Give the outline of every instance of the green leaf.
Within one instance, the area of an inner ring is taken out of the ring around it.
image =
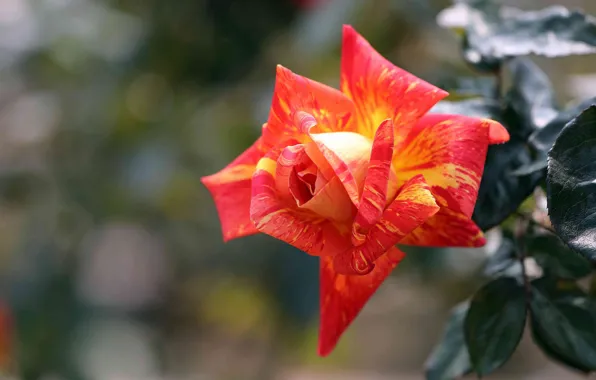
[[[588,275],[592,272],[591,263],[575,252],[566,247],[560,239],[556,236],[551,234],[536,236],[531,237],[527,245],[528,251],[535,259],[538,264],[542,267],[546,274],[566,279],[578,279]]]
[[[524,290],[515,279],[508,277],[500,277],[487,284],[474,295],[464,325],[465,338],[474,370],[480,377],[492,372],[502,366],[512,355],[521,339],[525,324],[526,316],[526,306],[524,294]]]
[[[517,264],[515,248],[515,244],[509,238],[504,238],[497,250],[490,256],[485,265],[484,271],[484,275],[488,277],[495,277],[506,271]]]
[[[532,163],[522,166],[513,173],[515,175],[526,175],[545,170],[547,166],[547,153],[552,147],[556,139],[565,125],[578,115],[582,111],[591,105],[596,104],[596,98],[592,98],[572,106],[561,112],[543,128],[536,130],[529,136],[528,141],[529,146],[535,151],[536,157]]]
[[[523,201],[530,196],[535,188],[544,177],[544,172],[534,172],[524,176],[516,176],[511,174],[517,169],[532,162],[531,154],[526,144],[517,139],[513,138],[508,143],[490,146],[488,152],[477,201],[473,215],[473,219],[481,229],[486,230],[498,225],[519,208]]]
[[[561,112],[543,128],[536,131],[529,137],[529,144],[538,151],[547,152],[551,149],[556,139],[566,124],[567,124],[580,113],[591,105],[596,104],[596,98],[592,98],[567,108],[566,110]]]
[[[587,298],[581,297],[578,289],[572,288],[567,291],[563,289],[553,289],[553,279],[541,279],[532,283],[531,324],[534,341],[551,358],[573,368],[586,372],[596,369],[596,316],[587,305]]]
[[[449,380],[458,378],[472,371],[467,348],[465,344],[463,328],[464,320],[469,307],[469,302],[464,302],[453,309],[450,317],[447,323],[441,339],[425,363],[426,375],[426,380]]]
[[[553,360],[562,364],[570,368],[575,369],[585,374],[589,374],[591,372],[589,368],[585,367],[582,363],[578,363],[574,358],[568,358],[565,353],[561,354],[553,350],[546,341],[542,334],[541,330],[536,330],[535,324],[531,323],[531,329],[532,337],[535,344],[542,350],[545,355]]]
[[[534,63],[530,59],[524,58],[518,58],[508,62],[507,67],[511,73],[512,85],[506,96],[506,103],[509,112],[515,113],[518,124],[516,129],[509,132],[518,134],[519,137],[524,140],[535,130],[543,127],[558,115],[558,109],[552,85],[546,74]]]
[[[553,225],[558,234],[570,247],[584,256],[592,262],[596,261],[596,106],[591,106],[564,127],[548,154],[547,197],[549,214]]]
[[[523,11],[509,7],[500,7],[490,1],[476,0],[459,0],[454,7],[447,10],[456,14],[455,7],[459,13],[467,13],[463,46],[464,59],[478,69],[484,71],[495,71],[499,69],[501,63],[508,58],[533,54],[551,57],[596,53],[596,22],[594,18],[577,11],[570,11],[562,6],[553,6],[537,11]],[[444,25],[450,24],[443,21]]]

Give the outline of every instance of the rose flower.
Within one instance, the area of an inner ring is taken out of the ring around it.
[[[393,65],[376,51],[351,26],[344,26],[340,91],[293,73],[278,65],[275,87],[269,117],[258,140],[223,170],[201,179],[213,196],[219,215],[225,241],[261,232],[282,240],[307,253],[320,257],[320,309],[319,354],[324,357],[333,350],[340,337],[368,300],[404,256],[395,244],[440,247],[477,247],[486,244],[482,232],[471,219],[489,145],[509,140],[508,132],[496,121],[456,115],[426,114],[434,105],[449,94]]]

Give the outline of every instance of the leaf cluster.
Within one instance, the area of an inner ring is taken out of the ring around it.
[[[480,76],[455,81],[453,88],[447,88],[454,96],[436,105],[432,112],[461,114],[498,120],[510,131],[511,139],[508,143],[490,147],[473,219],[484,231],[496,227],[502,232],[500,247],[487,259],[483,272],[485,283],[470,299],[454,308],[441,339],[426,363],[426,378],[432,380],[455,379],[474,372],[480,377],[494,372],[510,359],[526,330],[536,345],[552,360],[582,373],[596,372],[596,303],[592,291],[578,286],[578,280],[592,276],[596,259],[596,98],[583,100],[567,106],[560,105],[548,76],[527,55],[539,55],[549,57],[596,53],[596,18],[557,5],[537,11],[524,11],[499,5],[487,0],[460,0],[440,14],[439,23],[461,33],[463,58]],[[527,201],[541,187],[545,189],[548,213]]]

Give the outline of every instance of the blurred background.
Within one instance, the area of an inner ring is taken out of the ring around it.
[[[224,244],[214,204],[199,178],[221,169],[255,140],[268,113],[277,63],[326,84],[338,86],[342,23],[352,24],[384,55],[401,67],[439,86],[457,75],[471,74],[461,61],[458,38],[435,25],[438,12],[451,3],[443,0],[0,0],[0,365],[7,375],[19,373],[18,379],[163,380],[210,379],[348,380],[423,379],[423,363],[441,334],[449,309],[472,294],[482,281],[479,269],[487,253],[483,250],[410,250],[410,255],[368,305],[328,359],[316,357],[318,298],[318,261],[266,236],[254,236]],[[588,56],[538,61],[554,81],[562,102],[596,95],[596,58]],[[510,363],[492,379],[574,379],[575,375],[550,363],[526,339]],[[596,13],[595,0],[510,0],[510,4],[529,9],[557,3]]]

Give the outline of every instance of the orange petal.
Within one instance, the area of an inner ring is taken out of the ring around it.
[[[481,230],[469,217],[443,207],[439,212],[429,219],[425,223],[403,239],[399,244],[432,247],[480,247],[485,245],[486,241]]]
[[[214,200],[219,216],[223,234],[223,240],[228,241],[237,238],[254,234],[258,232],[251,221],[249,216],[251,193],[251,178],[255,171],[258,162],[264,154],[260,148],[262,140],[260,137],[255,143],[238,157],[231,163],[219,172],[209,176],[202,177],[201,181],[207,188],[210,192]]]
[[[417,174],[423,174],[426,181],[430,186],[439,204],[464,215],[470,217],[473,212],[484,167],[489,142],[489,131],[497,129],[498,123],[493,120],[473,118],[460,115],[451,115],[429,114],[421,118],[407,137],[396,150],[396,154],[393,163],[399,179],[403,181]]]
[[[391,163],[393,155],[394,141],[393,128],[393,124],[391,120],[385,120],[377,130],[374,139],[368,168],[364,183],[363,190],[357,214],[354,221],[352,231],[352,243],[357,246],[363,243],[368,232],[372,226],[376,224],[382,215],[388,200],[392,198],[395,193],[388,194],[391,171]]]
[[[373,271],[367,275],[359,276],[352,276],[339,274],[334,270],[332,257],[320,257],[320,320],[318,353],[321,357],[328,355],[335,347],[342,334],[356,317],[360,311],[390,273],[405,256],[399,249],[392,247],[387,253],[379,258]]]
[[[266,130],[262,131],[266,146],[272,147],[290,138],[301,139],[302,134],[294,119],[295,113],[299,111],[304,111],[311,115],[317,120],[317,132],[324,132],[346,130],[353,110],[353,105],[350,99],[339,91],[320,83],[296,74],[278,64],[274,92]]]
[[[408,133],[410,128],[421,116],[425,114],[440,100],[448,95],[448,93],[397,67],[383,57],[360,35],[350,26],[345,25],[343,29],[343,38],[341,64],[341,89],[354,103],[356,111],[355,118],[359,132],[372,139],[376,130],[384,119],[392,119],[395,126],[395,139],[396,143],[402,140]]]
[[[250,207],[250,217],[257,229],[262,232],[286,242],[311,255],[332,255],[347,250],[351,245],[347,231],[342,231],[342,224],[320,216],[307,209],[301,209],[281,199],[276,188],[275,176],[277,163],[274,159],[280,152],[272,151],[260,160],[252,180],[252,197]],[[334,203],[329,206],[342,207],[338,204]],[[338,182],[337,187],[343,190]],[[332,185],[330,181],[326,186]]]
[[[348,251],[335,256],[334,261],[334,268],[339,273],[360,275],[369,273],[374,268],[376,260],[384,253],[421,225],[440,210],[422,176],[416,176],[406,183],[399,192],[396,198],[383,213],[379,222],[373,226],[367,235],[363,244]]]

